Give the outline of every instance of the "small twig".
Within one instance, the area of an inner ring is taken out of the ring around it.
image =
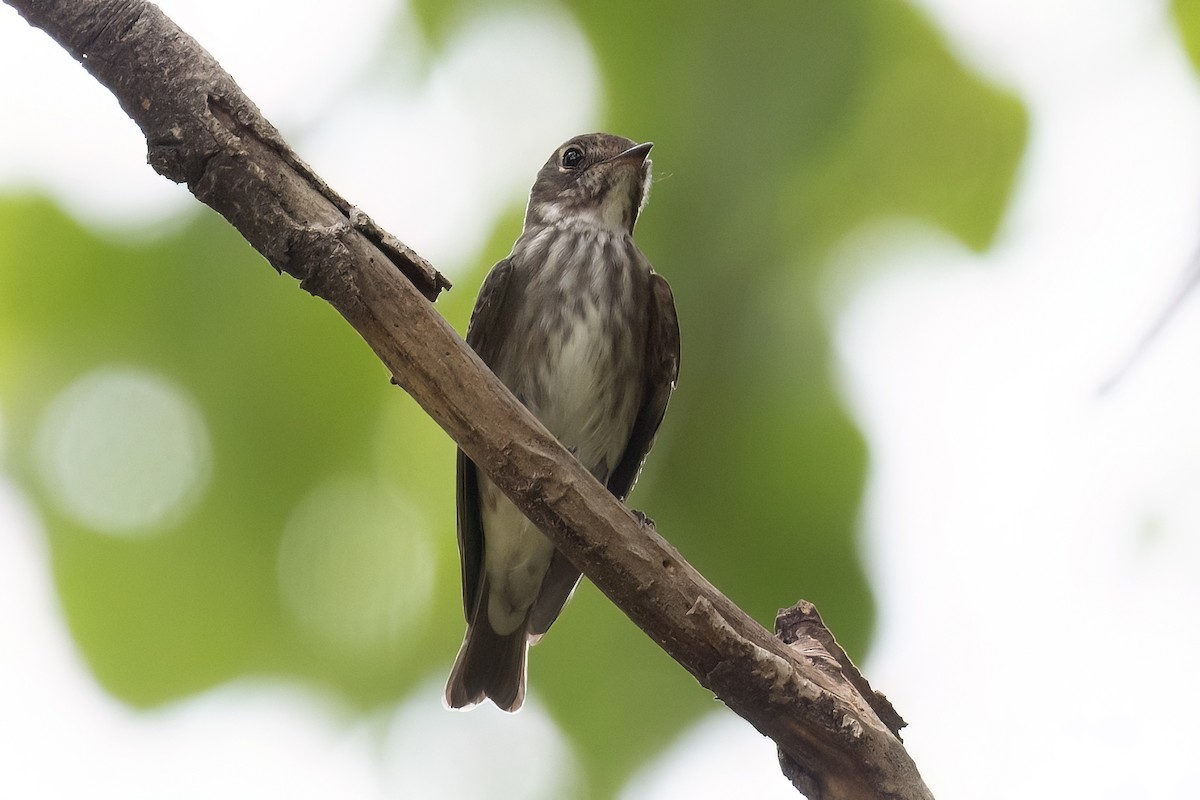
[[[816,607],[808,601],[801,600],[794,606],[777,612],[775,627],[776,636],[805,658],[812,660],[816,667],[832,673],[835,669],[842,678],[856,689],[859,696],[868,702],[872,710],[894,735],[900,738],[900,732],[907,724],[885,696],[874,690],[825,625]]]
[[[1189,260],[1182,280],[1151,325],[1137,342],[1126,358],[1107,380],[1101,385],[1099,391],[1101,395],[1109,393],[1117,386],[1142,357],[1152,344],[1162,333],[1175,315],[1200,284],[1200,247]]]

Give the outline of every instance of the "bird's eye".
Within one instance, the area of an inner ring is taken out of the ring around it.
[[[561,158],[561,163],[564,168],[571,169],[575,169],[582,163],[584,154],[580,148],[575,146],[571,146],[564,151]]]

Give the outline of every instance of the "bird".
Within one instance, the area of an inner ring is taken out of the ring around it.
[[[466,342],[509,389],[598,481],[622,502],[631,491],[661,423],[679,375],[680,329],[671,288],[633,241],[633,230],[647,199],[652,175],[651,144],[604,133],[577,135],[557,148],[539,171],[530,193],[522,230],[509,255],[494,266],[484,280],[468,326]],[[526,695],[527,651],[554,622],[579,582],[580,572],[460,449],[456,467],[456,512],[467,631],[446,685],[445,702],[449,708],[466,709],[488,700],[504,711],[518,711]]]

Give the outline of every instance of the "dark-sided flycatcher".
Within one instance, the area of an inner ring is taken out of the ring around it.
[[[558,148],[539,172],[531,191],[523,229],[512,250],[487,276],[471,319],[466,340],[486,364],[579,461],[618,498],[624,500],[634,483],[665,411],[678,372],[679,333],[671,290],[634,243],[631,234],[650,187],[650,146],[605,133],[577,136]],[[457,465],[457,509],[467,633],[448,682],[445,699],[452,708],[465,708],[488,698],[509,712],[521,707],[525,693],[526,651],[553,623],[578,582],[580,573],[460,450]]]

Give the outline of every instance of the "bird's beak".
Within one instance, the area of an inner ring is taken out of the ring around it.
[[[653,142],[645,142],[647,143],[638,144],[608,159],[608,161],[631,161],[639,164],[644,162],[650,151],[653,146]]]

